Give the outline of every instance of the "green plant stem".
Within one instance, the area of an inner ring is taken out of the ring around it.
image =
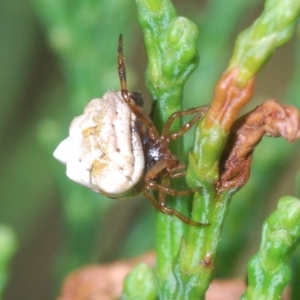
[[[157,293],[155,281],[155,276],[153,271],[151,267],[145,264],[140,264],[135,267],[125,279],[124,284],[124,288],[122,298],[122,300],[140,299],[141,300],[153,300],[157,299]]]
[[[157,111],[158,115],[155,120],[158,127],[162,128],[163,124],[172,113],[181,109],[184,84],[198,65],[198,57],[195,42],[198,36],[198,29],[192,22],[183,17],[177,17],[175,9],[170,0],[136,0],[138,11],[138,19],[144,34],[144,40],[146,47],[148,59],[148,63],[146,73],[146,85],[154,100],[157,100]]]
[[[228,69],[238,68],[239,72],[238,77],[238,82],[239,86],[242,86],[248,82],[260,69],[274,52],[277,47],[281,46],[291,39],[299,19],[300,9],[300,2],[297,0],[289,0],[285,1],[279,0],[266,0],[264,10],[260,16],[252,25],[240,34],[237,39],[232,58],[229,64]]]
[[[212,100],[215,84],[226,67],[227,61],[230,57],[232,45],[231,38],[243,17],[256,6],[259,0],[245,1],[241,1],[223,0],[221,4],[219,0],[210,0],[205,6],[202,11],[194,12],[194,14],[200,33],[198,41],[198,49],[200,49],[200,65],[197,71],[193,73],[186,86],[184,103],[185,107],[193,107],[206,104]],[[185,146],[188,150],[192,148],[192,145]],[[216,48],[216,40],[218,45]],[[199,95],[199,90],[202,93]]]
[[[207,184],[207,186],[203,188],[203,192],[200,194],[196,193],[193,202],[193,206],[197,206],[196,210],[201,211],[202,216],[210,220],[210,226],[206,227],[200,227],[190,226],[185,240],[183,239],[178,257],[177,266],[175,274],[179,284],[174,299],[204,299],[206,291],[212,280],[214,271],[214,263],[221,235],[221,229],[228,210],[231,197],[231,193],[225,193],[215,194],[213,185]],[[214,206],[210,204],[214,202]]]
[[[297,143],[291,144],[281,140],[266,139],[263,142],[264,151],[260,151],[259,155],[254,155],[254,163],[251,170],[251,178],[245,187],[234,196],[230,212],[223,231],[223,242],[220,246],[217,265],[219,275],[228,275],[228,269],[232,272],[236,272],[236,268],[230,268],[231,264],[230,260],[221,259],[225,256],[234,257],[239,260],[243,257],[243,253],[253,245],[253,242],[261,225],[263,212],[262,203],[269,203],[271,194],[269,190],[273,190],[275,186],[282,184],[282,173],[277,171],[290,164],[297,156]],[[284,94],[283,101],[299,108],[299,99],[298,95],[299,91],[300,73],[300,61],[299,56],[295,56],[294,73],[291,78],[288,89]],[[296,31],[296,53],[300,52],[300,45],[299,32]],[[264,185],[261,184],[261,178],[264,178]],[[249,224],[253,224],[250,231]],[[295,276],[300,279],[295,271]]]
[[[299,286],[300,274],[299,272],[300,268],[300,247],[297,247],[291,261],[292,276],[291,289],[291,300],[297,300],[299,296],[300,292],[300,284]],[[299,170],[296,177],[297,196],[299,200],[300,197],[300,175]],[[296,95],[296,90],[299,90],[297,89],[290,91],[295,93]],[[298,67],[296,71],[300,71]],[[299,45],[300,44],[298,40],[298,47]],[[295,84],[296,86],[296,82],[292,82]],[[296,96],[295,99],[296,101]]]
[[[251,258],[248,264],[248,286],[246,291],[241,298],[244,300],[255,300],[280,299],[284,288],[288,282],[291,276],[291,271],[289,265],[289,260],[295,248],[300,240],[300,226],[299,222],[300,216],[300,201],[295,197],[287,196],[280,199],[277,208],[265,222],[263,226],[262,239],[259,252]]]
[[[234,188],[218,191],[217,184],[220,179],[219,166],[219,160],[230,130],[239,110],[251,99],[252,91],[250,80],[269,57],[274,49],[288,40],[293,32],[298,12],[290,16],[288,24],[281,17],[281,34],[271,48],[269,43],[264,43],[269,32],[265,26],[272,28],[273,19],[280,20],[272,14],[268,15],[267,21],[261,17],[248,29],[241,34],[237,42],[233,56],[228,68],[232,73],[231,78],[228,82],[225,75],[217,85],[213,103],[205,118],[199,123],[196,133],[194,148],[189,157],[190,161],[187,174],[187,183],[193,188],[201,188],[202,196],[195,194],[193,202],[192,219],[201,222],[209,222],[210,226],[206,228],[189,228],[178,259],[180,274],[186,274],[185,278],[181,277],[182,281],[181,288],[177,290],[177,299],[199,299],[196,297],[203,297],[213,275],[217,247],[220,239],[220,234],[232,195],[236,192]],[[266,7],[269,14],[271,9],[270,5],[271,1],[267,1]],[[259,28],[254,35],[246,33],[252,31],[254,27]],[[248,86],[249,90],[242,91],[238,89]],[[257,44],[261,47],[259,52],[257,48]],[[197,273],[203,275],[198,277]],[[266,11],[261,15],[265,16]],[[278,15],[282,12],[277,11]]]
[[[192,219],[199,222],[211,224],[206,227],[198,227],[190,226],[185,238],[182,242],[181,248],[178,256],[176,277],[180,285],[176,292],[176,299],[203,299],[206,291],[213,277],[214,263],[221,234],[222,226],[226,216],[233,191],[226,191],[219,194],[214,183],[218,178],[218,171],[216,162],[223,147],[222,141],[226,141],[227,135],[220,126],[216,126],[205,131],[202,126],[201,134],[196,139],[201,140],[202,151],[203,155],[207,160],[198,159],[196,151],[190,154],[190,162],[187,174],[187,181],[190,186],[195,187],[201,185],[201,192],[195,193],[193,201],[193,212]],[[202,164],[201,168],[197,167],[197,163]],[[200,121],[200,126],[205,123]],[[195,150],[200,150],[196,146]]]
[[[196,39],[198,35],[197,27],[190,21],[185,18],[176,16],[175,10],[171,2],[167,0],[136,0],[139,22],[143,31],[148,58],[148,64],[146,74],[146,85],[156,103],[155,125],[161,130],[168,117],[174,112],[181,110],[182,104],[183,88],[186,81],[198,65],[198,58],[196,46]],[[158,280],[161,299],[171,299],[176,285],[174,276],[172,270],[173,260],[178,251],[180,241],[186,227],[182,222],[173,217],[168,216],[158,213],[156,226],[157,234],[157,260],[156,269]],[[168,204],[182,213],[187,214],[187,208],[188,200],[181,197],[170,197]],[[172,150],[180,160],[182,157],[182,142],[170,146]],[[175,131],[180,127],[178,121],[172,129]]]

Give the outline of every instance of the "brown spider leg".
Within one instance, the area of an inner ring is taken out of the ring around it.
[[[178,166],[173,167],[170,169],[167,168],[168,171],[170,175],[170,178],[176,178],[184,176],[186,174],[185,165],[186,164],[181,163],[177,165]]]
[[[121,33],[119,37],[118,52],[118,70],[121,86],[121,91],[122,97],[124,101],[129,107],[130,109],[143,124],[145,125],[149,132],[150,137],[153,138],[157,138],[160,136],[159,135],[152,121],[146,113],[139,107],[136,104],[130,96],[127,88],[126,73],[125,61],[124,57],[123,44],[123,38]]]
[[[166,194],[169,194],[173,196],[180,195],[181,191],[177,191],[173,189],[169,188],[169,179],[171,178],[164,177],[164,178],[161,184],[155,183],[154,179],[156,175],[161,173],[164,169],[166,169],[168,161],[164,160],[160,160],[162,161],[157,162],[147,173],[145,177],[145,185],[153,190],[157,190]],[[187,195],[185,192],[187,191],[182,191],[184,194],[181,195]],[[168,180],[168,182],[165,181]]]
[[[151,181],[159,174],[165,169],[166,169],[168,162],[167,160],[160,160],[154,165],[150,168],[146,174],[145,178],[145,182],[149,182]]]
[[[164,186],[161,184],[159,184],[154,181],[150,181],[149,183],[148,181],[149,187],[153,190],[165,193],[166,194],[173,196],[184,196],[189,195],[195,191],[191,189],[187,190],[177,190]]]
[[[146,173],[145,180],[145,182],[147,186],[152,188],[153,190],[157,190],[173,196],[179,196],[188,195],[196,191],[192,190],[192,189],[184,191],[178,191],[171,188],[169,188],[169,184],[162,184],[164,183],[159,184],[157,183],[153,180],[157,174],[159,174],[165,169],[167,169],[167,164],[169,163],[165,160],[162,160],[158,162]],[[169,174],[172,174],[175,170],[175,172],[179,169],[180,169],[185,166],[183,164],[181,165],[173,167],[171,170],[168,170]],[[172,175],[169,177],[173,179]],[[180,175],[176,176],[174,177],[180,177],[178,176]]]
[[[179,111],[172,114],[168,119],[165,124],[162,132],[162,136],[168,136],[172,139],[170,140],[175,140],[181,136],[186,132],[206,113],[209,108],[209,106],[205,105],[207,106],[203,106],[195,108],[191,108],[184,111]],[[182,126],[181,127],[177,132],[173,133],[171,133],[170,127],[176,119],[191,114],[195,114],[197,115],[188,122]]]
[[[153,195],[152,195],[151,191],[152,190],[147,187],[145,187],[144,194],[147,199],[150,200],[154,207],[159,211],[165,214],[169,215],[173,215],[175,216],[183,222],[189,225],[198,226],[207,226],[210,224],[206,223],[202,223],[194,221],[185,216],[176,210],[163,205],[165,205],[165,203],[160,201],[159,203],[158,203]]]
[[[171,208],[169,208],[166,206],[165,205],[165,201],[161,201],[157,202],[157,201],[153,195],[152,193],[152,189],[150,187],[146,186],[145,185],[144,194],[144,195],[147,199],[151,201],[152,205],[159,211],[165,214],[170,215],[174,215],[179,219],[185,223],[188,224],[198,226],[203,226],[203,224],[201,223],[195,222],[191,220],[177,211]]]
[[[168,184],[162,183],[158,183],[153,180],[147,180],[149,188],[150,186],[152,190],[154,190],[159,191],[172,196],[184,196],[189,195],[197,191],[198,189],[179,190],[173,189],[169,187],[169,182]],[[168,174],[170,179],[177,178],[185,175],[186,171],[182,172],[173,174],[175,172],[176,172],[183,167],[185,167],[184,163],[179,165],[170,170]]]
[[[155,208],[161,212],[169,215],[173,215],[185,223],[196,226],[206,226],[210,224],[207,224],[193,221],[176,210],[166,206],[166,194],[169,194],[173,196],[181,196],[190,194],[190,191],[177,191],[172,189],[168,187],[169,185],[170,178],[165,176],[163,179],[161,184],[158,184],[153,180],[157,174],[159,174],[165,169],[167,165],[167,161],[160,161],[152,167],[147,173],[145,179],[145,185],[144,194],[147,199],[151,201]],[[151,192],[154,190],[158,190],[158,202],[155,198]]]
[[[185,223],[189,225],[198,226],[206,226],[210,225],[207,223],[203,223],[197,222],[192,220],[175,209],[167,207],[166,204],[166,193],[164,193],[160,191],[159,194],[159,198],[158,203],[160,207],[168,211],[165,213],[176,216],[179,219]],[[168,187],[170,183],[170,178],[168,177],[164,177],[161,184],[161,188],[162,187],[167,185]],[[184,196],[185,191],[174,191],[177,193],[173,195],[176,196],[180,196],[181,192],[182,192]],[[169,192],[171,190],[170,188]]]
[[[169,174],[169,176],[171,179],[178,178],[184,176],[185,176],[186,172],[185,168],[185,164],[180,164],[174,167],[170,170],[168,170]],[[193,193],[198,191],[202,188],[198,187],[200,188],[191,189],[183,191],[181,192],[186,192],[187,195],[191,193]],[[183,169],[185,170],[182,170]]]

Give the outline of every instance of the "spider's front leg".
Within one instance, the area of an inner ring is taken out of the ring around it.
[[[144,124],[148,131],[151,138],[155,138],[159,136],[157,131],[152,121],[149,117],[144,111],[144,110],[140,108],[130,96],[130,93],[128,92],[126,76],[126,71],[124,55],[123,44],[123,38],[121,33],[119,37],[118,52],[118,70],[121,87],[121,91],[122,97],[124,101],[128,106],[130,109],[143,124]]]

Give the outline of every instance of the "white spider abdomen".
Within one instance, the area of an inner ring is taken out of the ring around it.
[[[120,92],[109,91],[100,99],[94,99],[89,102],[85,108],[83,114],[75,118],[70,125],[69,136],[59,144],[54,153],[54,157],[66,165],[67,171],[67,176],[74,181],[87,187],[94,191],[104,194],[109,197],[116,198],[121,198],[136,193],[137,187],[143,178],[145,167],[144,153],[138,131],[134,129],[135,125],[136,117],[123,100]]]

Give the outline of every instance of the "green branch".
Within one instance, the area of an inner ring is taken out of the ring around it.
[[[233,55],[229,64],[228,69],[239,68],[238,83],[241,87],[252,77],[256,74],[279,46],[281,46],[290,40],[294,32],[299,19],[300,9],[300,2],[296,0],[289,0],[285,1],[279,0],[267,0],[265,3],[265,8],[261,15],[253,24],[239,35],[237,39]]]
[[[138,19],[144,35],[144,40],[146,47],[148,59],[148,64],[146,72],[146,85],[152,95],[153,99],[158,101],[158,106],[157,111],[159,115],[156,120],[160,128],[167,119],[172,113],[181,109],[183,87],[190,75],[198,67],[198,56],[196,46],[196,40],[198,36],[198,30],[195,24],[183,17],[178,17],[172,3],[168,0],[136,0],[138,11]]]
[[[135,267],[125,279],[124,283],[124,287],[123,291],[122,300],[130,300],[134,299],[147,300],[153,300],[157,299],[157,292],[155,280],[155,276],[151,267],[146,264],[140,264]]]
[[[284,288],[289,281],[291,276],[291,272],[289,264],[290,257],[300,240],[300,201],[296,198],[287,196],[280,199],[277,208],[265,222],[263,226],[262,239],[259,252],[252,258],[248,264],[248,287],[242,298],[244,300],[254,300],[259,299],[263,300],[274,299],[281,299]]]
[[[212,278],[215,265],[215,260],[222,227],[228,210],[231,198],[238,189],[232,188],[219,191],[217,187],[220,179],[220,158],[227,141],[230,128],[242,106],[251,99],[253,84],[250,80],[270,56],[275,46],[277,47],[288,41],[295,27],[295,23],[299,15],[299,1],[279,1],[266,1],[266,11],[254,23],[251,27],[241,34],[236,44],[235,50],[228,69],[217,85],[213,102],[211,108],[204,119],[199,122],[196,132],[194,148],[190,155],[187,176],[187,182],[193,188],[202,188],[201,193],[195,193],[192,208],[192,219],[199,222],[209,222],[211,226],[200,228],[190,226],[178,257],[178,273],[185,274],[183,289],[177,293],[177,299],[183,299],[190,296],[192,300],[198,294],[203,298]],[[280,33],[274,41],[271,52],[270,43],[264,43],[270,32],[269,28],[278,28],[281,19]],[[289,17],[282,18],[283,5],[287,3],[291,6],[286,10]],[[254,67],[249,71],[250,62],[255,62]],[[258,28],[255,34],[246,34],[253,31],[253,28]],[[191,286],[192,282],[197,282],[197,285]],[[198,283],[201,277],[201,284]]]
[[[156,102],[155,121],[157,127],[161,129],[168,118],[173,112],[181,110],[184,85],[191,74],[196,68],[199,62],[196,46],[196,40],[198,36],[198,29],[192,22],[183,17],[178,17],[172,4],[169,0],[136,0],[139,22],[143,31],[148,58],[148,64],[146,74],[146,84],[153,98]],[[181,238],[186,227],[182,222],[173,217],[158,213],[156,226],[157,230],[157,255],[156,272],[158,280],[159,292],[167,298],[172,298],[176,284],[176,280],[172,271],[174,258],[177,254]],[[168,204],[182,213],[188,214],[188,201],[180,197],[170,197]],[[174,153],[182,160],[182,144],[171,145]],[[179,127],[178,122],[172,129],[176,131]]]

